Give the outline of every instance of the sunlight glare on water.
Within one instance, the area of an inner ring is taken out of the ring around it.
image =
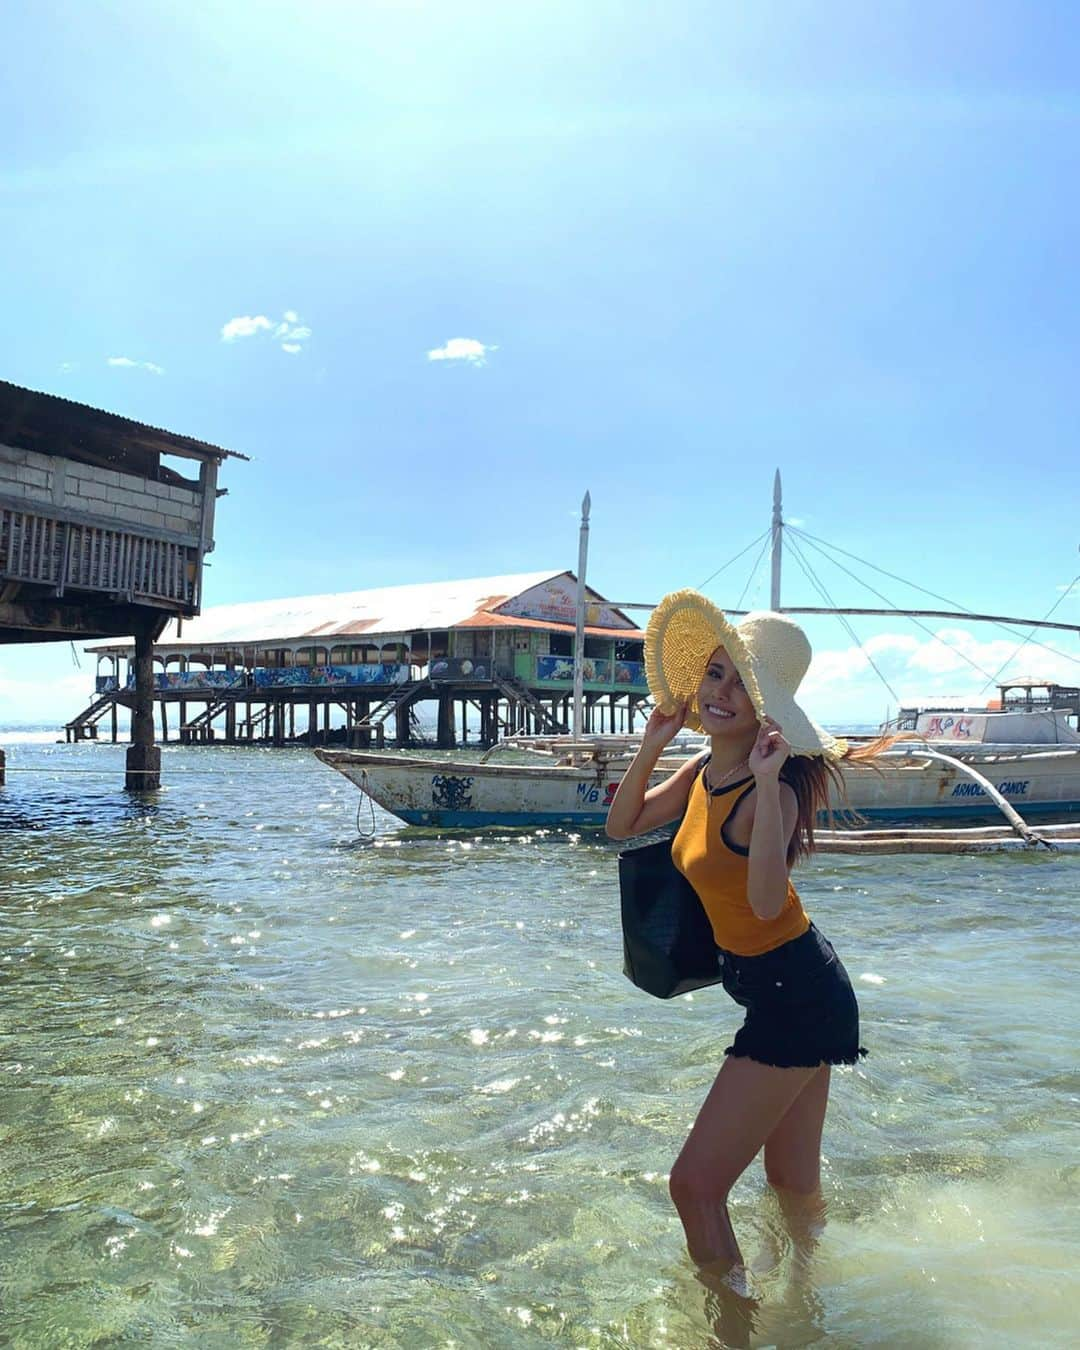
[[[1079,1317],[1075,907],[1076,857],[817,858],[798,878],[808,910],[841,951],[861,1000],[868,1061],[836,1074],[825,1142],[828,1221],[815,1241],[795,1247],[756,1165],[734,1191],[732,1217],[753,1271],[755,1306],[705,1290],[690,1268],[667,1192],[667,1172],[737,1023],[737,1011],[716,988],[665,1005],[638,992],[622,977],[614,844],[557,832],[447,838],[406,830],[380,812],[372,846],[356,841],[357,792],[304,751],[164,748],[164,791],[141,803],[121,792],[123,748],[9,743],[9,787],[0,791],[0,1071],[0,1272],[5,1336],[16,1346],[118,1344],[417,1346],[695,1346],[709,1343],[913,1347],[1074,1344]]]

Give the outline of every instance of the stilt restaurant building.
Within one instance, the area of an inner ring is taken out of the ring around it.
[[[154,694],[163,742],[173,737],[183,742],[347,744],[356,747],[433,743],[448,748],[467,742],[488,746],[506,734],[566,734],[571,727],[577,580],[569,571],[547,571],[209,607],[196,619],[170,622],[154,646]],[[631,732],[636,709],[648,698],[641,628],[592,589],[586,590],[583,658],[585,732]],[[70,740],[96,737],[103,722],[117,739],[119,709],[131,704],[133,648],[129,642],[89,646],[98,659],[95,698],[66,728]],[[428,704],[428,718],[417,715]]]

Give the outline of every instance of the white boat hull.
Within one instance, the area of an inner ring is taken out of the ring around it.
[[[316,756],[348,778],[385,809],[411,825],[458,829],[494,826],[601,828],[625,765],[609,764],[605,767],[516,765],[433,759],[396,754],[319,750]],[[988,794],[970,777],[951,765],[917,759],[915,750],[910,760],[885,762],[879,770],[854,766],[845,771],[848,794],[846,806],[868,820],[954,820],[972,817],[1000,818],[1000,811]],[[1080,811],[1080,747],[1011,747],[993,753],[982,747],[978,755],[965,756],[1023,816]],[[672,770],[666,766],[653,775],[650,784],[661,782]]]

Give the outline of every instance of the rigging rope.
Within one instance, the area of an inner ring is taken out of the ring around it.
[[[949,598],[933,592],[815,536],[792,526],[785,525],[786,531],[797,535],[816,547],[827,559],[904,617],[910,617],[910,611],[901,608],[869,584],[824,552],[825,548],[838,552],[919,592],[941,601],[981,622],[990,623],[1011,637],[1017,637],[1017,627],[1005,624],[995,619],[983,619],[967,607]],[[1080,666],[1080,659],[1029,636],[1030,643]],[[1066,597],[1063,593],[1050,612]],[[1069,590],[1080,579],[1079,575],[1071,584]],[[975,667],[984,676],[988,672]],[[989,677],[991,684],[997,677]]]
[[[960,603],[920,586],[842,548],[785,522],[785,530],[795,533],[809,542],[828,548],[864,565],[920,592],[944,603],[957,610],[962,610],[967,613],[974,613]]]
[[[763,558],[771,540],[771,530],[766,532],[766,538],[737,602],[734,608],[739,611],[742,607],[743,601],[757,576]]]
[[[970,666],[979,674],[993,681],[993,677],[972,658],[910,613],[895,605],[893,601],[840,563],[823,553],[828,560],[866,588],[888,606],[896,611],[898,615],[910,620],[933,640],[942,644]],[[796,547],[794,541],[789,541],[794,551]]]
[[[697,589],[701,590],[741,557],[765,538],[771,536],[771,528],[764,530],[762,535],[757,536],[746,546],[703,581],[699,585]]]
[[[997,683],[1002,672],[1034,638],[1035,629],[1032,629],[983,687],[980,692],[983,692],[992,685]],[[1045,622],[1070,593],[1080,580],[1080,574],[1078,574],[1063,592],[1043,617]],[[1045,646],[1042,642],[1034,645]],[[1057,653],[1061,655],[1068,655],[1065,653]]]
[[[837,615],[854,642],[898,705],[902,701],[873,659],[844,615]],[[797,560],[814,587],[830,607],[837,608],[823,583],[821,583],[804,557],[796,541],[789,540],[792,551]]]

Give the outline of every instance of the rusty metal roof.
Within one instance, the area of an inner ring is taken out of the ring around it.
[[[0,443],[48,454],[66,455],[72,458],[116,465],[151,455],[171,454],[200,460],[249,457],[198,439],[146,425],[129,418],[55,395],[28,389],[0,379]],[[136,470],[145,473],[146,465]]]
[[[496,614],[490,611],[529,590],[555,578],[571,577],[566,571],[544,571],[493,577],[406,585],[353,592],[270,600],[208,607],[198,618],[183,620],[178,635],[176,622],[171,620],[156,645],[156,650],[187,650],[300,642],[305,639],[327,640],[360,635],[385,638],[452,628],[531,628],[573,632],[573,624]],[[631,637],[641,634],[636,625],[625,629],[586,627],[590,636]],[[87,648],[94,652],[131,652],[133,643],[113,643]],[[590,599],[604,599],[589,589]]]

